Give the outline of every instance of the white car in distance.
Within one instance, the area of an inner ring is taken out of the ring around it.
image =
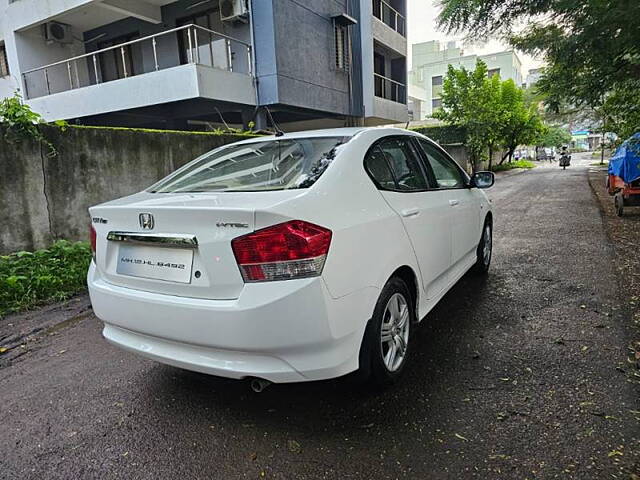
[[[470,178],[438,144],[415,132],[391,128],[352,128],[293,133],[252,139],[213,149],[142,192],[90,208],[93,258],[88,274],[89,291],[95,313],[104,323],[103,337],[117,346],[176,367],[236,379],[252,379],[253,389],[259,391],[271,382],[298,382],[334,378],[358,370],[378,384],[392,383],[401,375],[412,346],[410,341],[413,328],[469,269],[486,272],[491,261],[493,216],[490,203],[482,190],[494,184],[494,174],[480,171]]]

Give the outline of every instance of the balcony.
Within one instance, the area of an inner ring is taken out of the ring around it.
[[[406,38],[406,19],[401,13],[384,0],[373,0],[373,16],[401,35]]]
[[[403,104],[407,104],[406,90],[406,86],[405,84],[384,76],[374,73],[374,95],[377,97],[386,99],[395,102]]]
[[[373,109],[371,124],[383,124],[393,122],[406,122],[408,117],[407,98],[407,90],[405,84],[390,78],[374,73],[374,88]],[[376,123],[375,119],[379,119]]]
[[[26,71],[23,75],[27,99],[31,99],[84,87],[127,78],[186,64],[204,65],[214,68],[251,75],[251,46],[243,42],[196,25],[188,25],[142,38],[137,39]],[[177,36],[181,55],[162,55]]]
[[[79,117],[197,98],[249,105],[255,105],[255,92],[252,73],[252,50],[250,45],[242,41],[197,25],[187,25],[144,37],[128,41],[23,72],[25,95],[29,102],[40,111],[47,120]]]

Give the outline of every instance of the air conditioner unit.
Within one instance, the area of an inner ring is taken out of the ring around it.
[[[50,42],[55,42],[63,44],[68,44],[73,43],[73,39],[71,27],[70,25],[65,24],[57,22],[49,22],[45,24],[45,39]]]
[[[247,0],[219,0],[220,19],[224,22],[238,22],[236,21],[247,22],[248,10]]]

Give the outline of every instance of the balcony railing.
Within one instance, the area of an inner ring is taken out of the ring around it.
[[[403,104],[406,104],[406,85],[390,78],[374,73],[374,92],[375,96]]]
[[[23,72],[26,98],[30,99],[161,70],[184,64],[195,64],[252,75],[252,50],[250,45],[242,41],[197,25],[187,25],[81,55]]]
[[[393,7],[383,0],[373,0],[373,15],[401,35],[406,37],[406,18],[396,10]]]

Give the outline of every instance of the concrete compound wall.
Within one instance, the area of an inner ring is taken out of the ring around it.
[[[5,130],[0,126],[0,254],[21,250],[31,250],[48,246],[55,239],[84,240],[88,238],[89,217],[87,207],[142,190],[194,158],[214,148],[247,137],[242,135],[225,135],[95,128],[69,128],[63,131],[55,127],[42,127],[43,134],[58,150],[57,156],[47,157],[47,148],[34,141],[28,141],[17,144],[5,140]]]

